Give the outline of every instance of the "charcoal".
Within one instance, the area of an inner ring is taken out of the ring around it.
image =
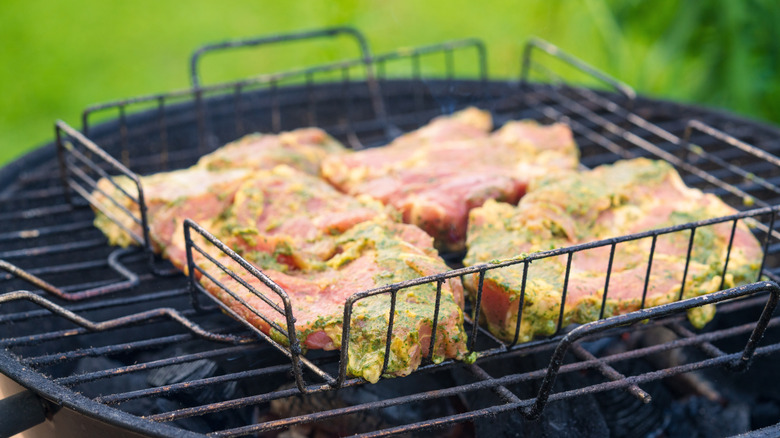
[[[750,431],[750,406],[743,403],[732,403],[725,406],[702,397],[692,397],[687,400],[672,402],[670,410],[671,418],[665,434],[670,438],[681,437],[693,438],[716,437],[726,437]]]
[[[512,411],[474,420],[475,436],[496,437],[556,437],[560,436],[597,438],[610,436],[610,431],[598,404],[591,395],[552,402],[546,405],[540,418],[536,420],[528,420],[516,411]],[[550,359],[543,355],[535,355],[515,359],[499,360],[485,363],[480,366],[491,375],[498,376],[547,366]],[[476,391],[465,394],[469,409],[478,409],[495,405],[497,401],[495,393],[489,391]],[[556,381],[556,392],[576,387],[585,376],[581,374],[571,375],[560,375]],[[522,399],[531,399],[538,394],[539,386],[523,383],[508,388]],[[455,379],[461,383],[465,383],[470,380],[469,374],[455,372]]]
[[[777,424],[778,420],[780,420],[780,399],[768,398],[761,397],[752,404],[751,416],[750,420],[752,429],[758,429]]]
[[[389,380],[376,385],[363,385],[345,390],[341,396],[348,404],[353,405],[372,402],[399,396],[401,394],[423,392],[441,388],[441,379],[448,379],[447,373],[437,373],[433,379],[431,375],[419,374],[414,374],[401,380]],[[384,421],[390,424],[405,424],[423,421],[430,418],[435,418],[455,414],[450,400],[439,398],[434,402],[420,402],[389,407],[381,410],[380,414]]]
[[[137,373],[114,375],[110,378],[81,383],[75,386],[74,390],[88,397],[113,394],[142,389],[149,387],[143,376]],[[125,363],[103,357],[86,357],[79,360],[73,373],[75,375],[125,366]],[[154,402],[148,399],[137,399],[128,401],[120,405],[121,409],[130,413],[138,415],[147,415],[153,408]]]
[[[405,378],[381,381],[377,384],[343,388],[337,391],[328,391],[305,395],[299,395],[271,401],[269,411],[260,419],[284,418],[369,403],[388,399],[406,394],[410,394],[441,388],[442,379],[449,379],[448,373],[438,373],[433,376],[429,374],[414,374]],[[330,435],[344,435],[369,432],[375,430],[407,424],[415,423],[456,414],[462,411],[461,403],[457,397],[435,399],[429,402],[418,402],[392,406],[382,409],[360,411],[355,415],[333,418],[301,427],[296,427],[294,432],[306,436],[315,436],[319,433]],[[430,436],[432,432],[437,436],[469,436],[474,434],[469,424],[457,424],[432,431],[407,434],[403,436]],[[292,385],[285,385],[282,389],[289,389]]]
[[[541,438],[565,436],[575,438],[591,438],[610,437],[610,431],[596,403],[590,395],[579,398],[550,403],[546,406],[541,418],[535,421],[527,419],[517,412],[505,413],[490,417],[481,418],[475,421],[476,436],[489,437],[537,437]]]
[[[198,417],[181,418],[172,423],[177,426],[186,430],[203,433],[207,433],[213,431],[213,426],[203,419]],[[176,401],[164,398],[157,398],[154,403],[153,413],[160,413],[167,412],[183,408],[185,406]]]
[[[154,369],[146,377],[146,382],[153,387],[157,387],[207,378],[218,374],[219,365],[211,360],[203,359]],[[177,396],[199,404],[208,404],[231,398],[235,395],[237,388],[237,381],[233,381],[220,384],[212,384],[194,391],[188,391],[180,392]]]

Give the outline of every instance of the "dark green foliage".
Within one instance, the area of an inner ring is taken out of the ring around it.
[[[355,0],[312,2],[219,2],[196,0],[185,2],[143,0],[128,2],[89,0],[58,2],[43,0],[4,0],[0,9],[0,164],[52,137],[52,122],[59,118],[78,126],[80,111],[89,104],[189,86],[186,60],[193,49],[204,43],[234,38],[344,24],[362,28],[377,52],[475,35],[484,39],[490,50],[489,71],[495,77],[514,77],[518,74],[521,44],[532,34],[546,39],[635,87],[640,93],[716,106],[780,124],[780,8],[773,0],[664,0],[476,1]],[[202,72],[207,83],[355,55],[353,44],[293,44],[277,49],[207,58]]]

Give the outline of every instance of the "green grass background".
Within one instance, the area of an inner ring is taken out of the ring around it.
[[[472,36],[483,38],[489,49],[489,70],[492,77],[504,78],[518,75],[521,45],[531,34],[544,38],[636,88],[642,94],[714,106],[780,124],[780,6],[773,0],[657,0],[479,1],[449,0],[237,1],[84,0],[63,2],[50,0],[0,0],[0,165],[53,137],[52,124],[57,118],[78,126],[80,111],[87,105],[132,96],[189,87],[188,58],[193,49],[203,44],[222,40],[337,25],[351,25],[363,30],[375,52]],[[290,44],[281,49],[252,51],[206,58],[202,75],[207,83],[235,78],[356,55],[353,46],[335,43],[328,45]]]

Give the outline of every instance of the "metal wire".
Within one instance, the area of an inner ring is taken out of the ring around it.
[[[0,295],[0,303],[6,303],[19,300],[29,301],[38,305],[81,326],[90,331],[97,332],[112,330],[121,327],[138,324],[146,321],[163,317],[168,318],[178,323],[183,327],[200,337],[211,341],[237,343],[254,342],[253,338],[242,337],[231,335],[222,335],[210,332],[191,321],[175,309],[167,308],[160,308],[97,323],[84,318],[73,312],[33,293],[26,291],[16,291]],[[25,343],[37,342],[43,338],[39,336],[32,336],[28,339],[24,339]],[[26,361],[33,363],[52,363],[33,358]],[[13,345],[13,340],[3,340],[3,345]],[[64,360],[67,355],[59,355],[56,360]],[[73,331],[57,335],[63,335],[76,334],[76,332]]]

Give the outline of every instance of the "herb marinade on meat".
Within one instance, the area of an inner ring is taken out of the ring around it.
[[[285,265],[279,270],[268,268],[262,271],[285,290],[289,291],[296,323],[297,336],[304,348],[339,349],[341,345],[344,304],[348,297],[357,292],[446,271],[446,265],[435,255],[430,237],[411,225],[371,221],[355,225],[336,239],[337,254],[326,261],[320,269],[312,271],[300,271]],[[436,296],[436,284],[426,284],[400,290],[397,295],[389,361],[385,376],[404,376],[416,369],[429,350]],[[384,359],[386,333],[389,322],[390,294],[383,294],[359,300],[353,307],[350,337],[348,373],[375,383],[379,378]],[[462,309],[463,292],[461,284],[455,280],[443,283],[433,360],[436,364],[447,358],[464,359],[467,352]],[[256,309],[285,329],[284,317],[212,264],[207,271]],[[287,339],[244,306],[230,306],[249,322],[267,332],[279,342],[286,343]],[[213,294],[228,303],[234,301],[227,293],[212,283],[204,281],[204,286]],[[267,291],[266,287],[254,277],[244,276],[256,290]],[[250,262],[258,262],[258,252],[246,255]],[[223,257],[220,261],[230,267],[230,260]],[[275,298],[274,294],[267,292],[266,297]]]
[[[344,153],[348,150],[320,128],[303,128],[294,131],[277,134],[249,134],[204,156],[192,167],[170,172],[164,172],[142,177],[148,219],[151,229],[157,223],[159,214],[190,199],[191,208],[186,213],[194,214],[190,218],[196,221],[206,220],[223,210],[222,204],[229,204],[233,193],[252,170],[270,169],[282,164],[286,164],[313,175],[319,175],[320,162],[326,157]],[[141,226],[110,201],[102,194],[101,190],[136,216],[141,217],[137,205],[106,179],[102,178],[92,195],[102,206],[124,226],[138,236],[142,236]],[[132,237],[106,215],[96,210],[95,226],[107,236],[110,244],[125,247],[136,243]],[[123,175],[112,178],[125,192],[137,198],[137,189],[133,181]],[[155,249],[162,251],[171,238],[165,235],[161,246]],[[220,205],[214,206],[205,201],[216,201]],[[174,231],[180,233],[181,223]],[[161,237],[159,233],[152,232],[154,236]],[[201,198],[201,202],[193,202],[197,198]]]
[[[667,162],[635,159],[598,167],[591,171],[538,180],[517,207],[492,201],[471,212],[469,227],[469,251],[463,263],[469,265],[517,257],[526,254],[696,221],[730,215],[737,212],[714,196],[686,187],[675,170]],[[528,269],[519,341],[528,341],[536,335],[549,335],[555,332],[560,311],[567,255],[535,260]],[[589,322],[599,318],[610,251],[609,245],[574,253],[565,304],[563,325]],[[606,317],[639,309],[645,281],[651,238],[617,244],[604,316]],[[732,222],[697,228],[684,288],[684,299],[719,290]],[[518,300],[521,293],[523,265],[519,265],[487,271],[484,280],[481,308],[483,317],[492,333],[509,341],[514,338],[518,315]],[[645,307],[649,307],[678,300],[690,234],[690,230],[657,236]],[[736,230],[724,287],[755,280],[761,259],[760,245],[742,220]],[[714,307],[694,308],[688,315],[692,323],[699,328],[713,317]],[[465,282],[472,294],[477,288],[477,279],[472,277]]]

